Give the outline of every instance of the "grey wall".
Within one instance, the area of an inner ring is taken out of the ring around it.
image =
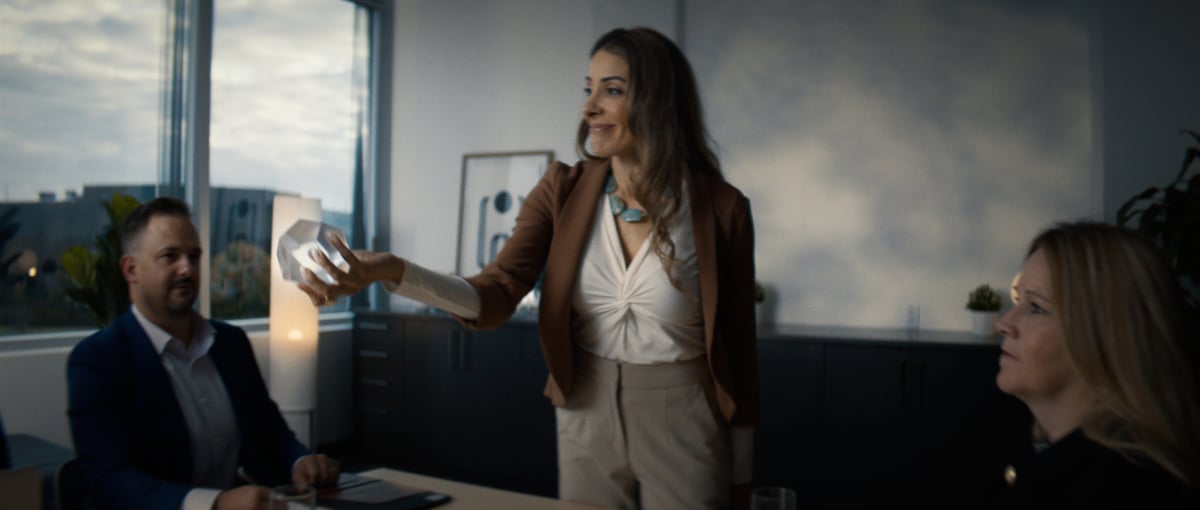
[[[1142,2],[1105,0],[1099,14],[1098,26],[1102,40],[1101,65],[1102,99],[1097,112],[1102,118],[1102,147],[1104,166],[1104,215],[1106,220],[1116,220],[1116,210],[1129,198],[1151,186],[1160,187],[1169,183],[1177,174],[1187,146],[1195,144],[1193,139],[1176,134],[1182,129],[1200,130],[1200,37],[1197,22],[1200,18],[1200,2],[1192,0],[1157,0]]]
[[[1100,217],[1100,173],[1091,160],[1090,83],[1088,17],[1077,9],[999,1],[950,1],[904,2],[758,0],[747,4],[700,0],[688,2],[687,27],[687,47],[704,90],[711,123],[729,178],[749,195],[756,213],[758,276],[773,289],[771,308],[778,322],[879,327],[903,327],[909,307],[920,307],[920,326],[935,329],[967,329],[970,317],[963,309],[968,291],[981,282],[1005,288],[1020,264],[1022,248],[1050,218]]]
[[[463,154],[551,149],[559,160],[575,162],[573,142],[591,42],[603,31],[613,26],[636,23],[647,24],[672,35],[675,31],[675,3],[666,1],[630,2],[523,0],[484,2],[451,2],[420,0],[395,3],[395,45],[391,151],[391,250],[437,271],[452,272],[455,268],[458,210]]]
[[[34,349],[17,352],[0,353],[0,411],[7,434],[22,433],[33,434],[63,445],[72,445],[66,416],[67,398],[65,367],[70,348],[53,348],[49,349]]]

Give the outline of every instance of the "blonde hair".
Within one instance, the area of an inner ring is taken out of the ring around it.
[[[1028,254],[1041,249],[1050,266],[1052,290],[1061,310],[1057,316],[1065,336],[1068,357],[1096,398],[1098,403],[1083,423],[1083,431],[1089,438],[1137,462],[1149,460],[1189,486],[1200,486],[1200,370],[1195,343],[1186,324],[1186,308],[1177,279],[1160,250],[1136,234],[1107,224],[1084,222],[1060,224],[1040,234],[1032,243]]]

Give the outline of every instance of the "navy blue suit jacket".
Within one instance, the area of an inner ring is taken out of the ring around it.
[[[69,405],[68,412],[81,475],[86,489],[86,509],[177,509],[191,487],[193,464],[187,425],[169,378],[150,339],[130,310],[110,325],[82,341],[73,349],[68,362]],[[231,401],[240,436],[239,463],[257,484],[269,486],[289,483],[293,462],[310,452],[296,440],[267,391],[247,337],[242,329],[217,321],[210,321],[216,331],[215,341],[208,354],[216,366]]]

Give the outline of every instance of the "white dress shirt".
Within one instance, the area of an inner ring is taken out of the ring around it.
[[[188,493],[180,507],[184,510],[210,510],[220,492],[234,483],[240,447],[239,432],[231,401],[219,373],[208,353],[215,341],[215,331],[209,322],[197,314],[190,348],[185,348],[184,342],[148,320],[135,305],[131,310],[154,346],[168,375],[188,429],[192,455],[193,476],[192,485],[196,487]]]

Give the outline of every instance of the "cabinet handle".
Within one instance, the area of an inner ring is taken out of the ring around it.
[[[358,328],[363,330],[382,331],[388,331],[388,324],[379,322],[370,322],[360,321],[358,324]]]
[[[906,405],[906,396],[908,389],[906,385],[907,377],[907,367],[908,365],[907,360],[902,360],[900,366],[900,383],[899,388],[901,389],[900,402],[900,409],[905,409]]]
[[[389,357],[388,353],[384,351],[362,349],[358,351],[358,355],[363,358],[384,359],[388,359]]]
[[[370,386],[381,387],[385,388],[389,386],[389,384],[387,380],[375,378],[360,378],[359,381],[362,384]]]

